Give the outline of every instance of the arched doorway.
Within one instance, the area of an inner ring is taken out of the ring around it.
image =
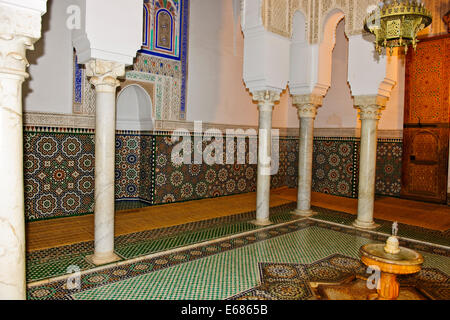
[[[116,123],[117,130],[125,130],[148,131],[153,130],[152,107],[152,100],[146,90],[137,84],[131,84],[121,90],[118,95],[117,102],[116,119],[117,125]]]

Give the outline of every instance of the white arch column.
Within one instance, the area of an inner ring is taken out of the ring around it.
[[[121,63],[99,60],[91,60],[87,65],[87,74],[90,78],[90,83],[94,85],[96,90],[96,119],[95,142],[95,246],[94,254],[88,258],[96,265],[100,265],[120,260],[120,259],[114,252],[114,230],[115,196],[114,190],[115,178],[114,172],[115,166],[115,146],[116,102],[115,98],[116,94],[116,89],[120,84],[116,77],[125,75],[125,65]]]
[[[356,227],[366,229],[373,229],[379,226],[373,222],[373,218],[375,194],[376,170],[377,138],[378,123],[381,118],[381,111],[386,107],[387,99],[379,96],[354,96],[355,108],[358,109],[361,122],[361,138],[360,151],[359,174],[358,212],[358,216],[353,225]]]
[[[22,107],[22,84],[28,76],[26,70],[28,63],[26,56],[26,50],[34,50],[33,44],[41,37],[41,17],[46,11],[46,1],[36,1],[30,4],[30,1],[16,0],[12,1],[0,1],[0,178],[0,202],[2,207],[0,211],[0,300],[26,300],[26,274],[24,192],[23,175],[23,130]]]
[[[95,250],[93,255],[87,257],[93,264],[100,265],[110,263],[120,259],[114,252],[114,206],[115,196],[114,192],[116,107],[116,90],[119,84],[117,77],[125,75],[125,66],[132,65],[137,52],[141,48],[143,27],[142,0],[119,0],[115,1],[101,0],[88,0],[79,3],[83,20],[80,28],[72,30],[72,41],[76,51],[79,63],[86,65],[87,74],[96,91],[96,117],[95,152]]]
[[[354,107],[358,109],[361,122],[361,140],[360,149],[359,172],[358,216],[353,225],[358,228],[365,229],[373,229],[377,227],[373,220],[375,195],[376,163],[378,122],[381,118],[381,111],[386,107],[393,88],[396,84],[398,77],[398,58],[388,57],[382,55],[378,56],[374,56],[373,51],[373,44],[361,35],[356,35],[349,38],[349,82],[354,100]],[[365,60],[360,58],[365,56]]]
[[[259,121],[258,154],[257,183],[257,200],[256,219],[253,223],[260,226],[270,225],[271,223],[269,218],[270,214],[270,199],[271,177],[272,136],[272,115],[275,102],[280,101],[280,93],[275,91],[259,91],[254,93],[253,94],[253,100],[258,101]]]
[[[298,188],[297,208],[293,213],[300,216],[307,217],[311,216],[315,213],[311,209],[312,174],[313,150],[314,128],[314,121],[317,114],[317,109],[322,105],[323,97],[319,95],[297,95],[293,97],[293,103],[297,108],[300,121],[299,138]]]

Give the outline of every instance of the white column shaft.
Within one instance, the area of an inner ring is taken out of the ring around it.
[[[359,185],[358,208],[358,217],[356,223],[362,226],[367,226],[369,227],[374,224],[373,219],[375,192],[376,166],[377,138],[377,127],[378,119],[362,119],[361,128],[361,137],[359,175]]]
[[[95,253],[98,257],[112,255],[114,250],[114,219],[115,209],[114,205],[115,199],[114,189],[115,169],[115,92],[101,91],[101,86],[98,86],[96,96],[96,120],[95,143]]]
[[[300,120],[299,152],[298,177],[298,192],[297,211],[306,213],[311,210],[311,200],[312,178],[313,141],[314,135],[314,118],[310,117],[302,117]]]
[[[0,300],[8,299],[19,300],[26,299],[25,244],[24,186],[23,177],[23,136],[22,113],[22,84],[24,80],[24,76],[0,72],[0,188],[0,201],[2,208],[0,212]]]
[[[270,201],[271,164],[271,159],[272,137],[271,133],[272,127],[272,119],[273,103],[264,103],[259,106],[259,137],[258,160],[257,183],[257,205],[256,216],[258,222],[262,224],[269,223]]]
[[[0,33],[0,201],[1,205],[0,216],[0,300],[6,299],[21,300],[26,299],[26,260],[24,196],[23,161],[23,128],[22,105],[22,85],[28,75],[25,71],[28,64],[26,57],[26,49],[32,49],[32,43],[36,40],[21,35],[7,34]],[[5,7],[0,7],[0,13],[4,13]],[[13,15],[11,19],[22,20],[18,17]]]
[[[96,120],[95,143],[95,246],[94,255],[87,258],[95,264],[100,265],[116,261],[120,259],[114,252],[114,226],[115,204],[114,182],[115,176],[115,147],[116,89],[119,84],[117,77],[125,75],[125,68],[124,64],[110,61],[96,60],[91,60],[87,65],[87,75],[91,77],[90,82],[96,87]]]

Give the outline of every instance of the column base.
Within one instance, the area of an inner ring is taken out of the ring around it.
[[[122,260],[120,257],[113,252],[114,253],[101,254],[97,253],[96,255],[95,253],[92,255],[86,256],[86,260],[91,263],[98,266],[100,265],[104,265],[108,264]]]
[[[352,225],[357,228],[359,229],[363,229],[370,230],[378,228],[380,226],[379,224],[375,224],[373,221],[369,223],[368,222],[364,222],[357,220],[355,220]]]
[[[254,220],[250,221],[250,223],[258,226],[268,226],[273,224],[274,223],[269,220],[265,220],[259,221],[261,220]]]
[[[301,210],[297,209],[291,212],[291,213],[298,216],[303,217],[309,217],[313,216],[317,214],[318,213],[312,210]]]

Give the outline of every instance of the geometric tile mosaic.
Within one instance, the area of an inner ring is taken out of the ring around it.
[[[279,217],[278,223],[287,221],[287,224],[267,228],[252,229],[244,222],[254,219],[254,212],[129,235],[118,237],[116,241],[117,249],[124,248],[128,259],[145,254],[161,252],[160,256],[122,265],[83,275],[81,290],[75,293],[64,288],[65,281],[53,282],[48,284],[30,288],[29,299],[206,299],[225,299],[258,287],[261,283],[259,275],[261,264],[314,264],[318,261],[336,254],[359,260],[359,248],[366,243],[380,243],[385,241],[388,235],[374,232],[362,232],[344,225],[335,225],[311,219],[295,220],[288,213],[296,205],[293,203],[271,209],[271,219]],[[417,250],[424,256],[426,273],[420,276],[425,280],[426,274],[450,274],[450,248],[446,249],[429,244],[416,243],[402,240],[401,245]],[[57,268],[64,270],[63,257],[71,261],[92,251],[93,242],[59,249],[54,247],[46,252],[36,252],[28,260],[40,261],[39,267],[43,269],[54,259]],[[204,244],[204,240],[222,239],[214,244]],[[172,248],[181,248],[175,253],[164,253]],[[194,248],[183,250],[183,246],[197,244]],[[134,250],[134,245],[144,244],[143,248]],[[238,236],[240,233],[249,230],[250,234]],[[238,235],[232,239],[227,238],[228,235]],[[309,278],[313,277],[313,273],[307,272]],[[439,270],[434,273],[429,268]],[[129,244],[133,249],[127,251]],[[315,218],[322,217],[320,212]],[[428,231],[422,228],[423,233]]]
[[[249,163],[257,155],[250,149],[248,138],[245,144],[245,164],[224,165],[190,164],[174,165],[171,160],[171,155],[174,144],[169,133],[150,134],[135,132],[116,132],[115,190],[117,205],[116,210],[138,208],[172,202],[178,202],[238,194],[256,191],[256,176],[257,166]],[[77,132],[66,128],[64,132],[49,132],[29,130],[24,132],[24,167],[26,220],[30,221],[88,214],[93,213],[94,199],[94,185],[95,147],[93,132]],[[357,197],[358,156],[359,142],[354,139],[321,138],[314,141],[313,177],[312,186],[313,191],[348,197]],[[392,196],[398,196],[400,191],[401,167],[401,143],[393,140],[379,142],[377,161],[377,193]],[[278,172],[270,178],[272,188],[287,186],[296,188],[298,176],[298,138],[281,137],[279,141],[279,155]],[[200,149],[207,145],[203,142],[196,147]]]
[[[196,244],[257,229],[258,227],[248,222],[255,219],[255,211],[242,214],[176,226],[124,235],[115,238],[115,252],[125,259],[130,259],[173,249],[189,245]],[[91,269],[92,265],[84,261],[84,257],[93,253],[94,243],[92,241],[82,243],[32,252],[27,255],[27,280],[30,282],[63,275],[67,273],[67,267],[78,261],[83,261],[78,266],[83,270]],[[293,205],[283,205],[272,210],[272,220],[275,224],[284,223],[298,218],[289,213],[293,209]]]
[[[367,267],[359,260],[339,254],[336,254],[311,264],[262,263],[259,263],[261,283],[258,287],[248,290],[230,298],[230,300],[315,300],[320,298],[309,283],[326,283],[328,286],[334,284],[341,284],[357,277],[364,280],[368,278],[366,271]],[[448,300],[450,297],[450,277],[438,270],[433,268],[424,268],[419,273],[412,275],[399,277],[400,286],[412,286],[419,287],[423,290],[425,289],[427,293],[432,300]],[[376,289],[370,292],[375,293]]]
[[[402,153],[403,143],[396,140],[388,141],[384,140],[378,142],[376,175],[376,194],[388,196],[400,196],[401,188],[402,158]]]
[[[93,212],[94,194],[94,140],[92,134],[75,134],[24,132],[24,170],[25,192],[25,209],[28,220],[34,220],[84,214]]]
[[[344,140],[320,139],[315,139],[313,147],[313,182],[312,189],[316,192],[324,193],[347,197],[355,197],[357,192],[356,177],[357,172],[358,156],[355,139]]]
[[[322,266],[318,261],[337,254],[359,260],[359,247],[374,240],[326,228],[316,226],[306,219],[270,229],[257,230],[251,234],[232,239],[225,239],[217,243],[198,246],[194,248],[99,271],[82,276],[82,289],[74,292],[64,288],[64,280],[30,288],[28,298],[35,299],[49,298],[54,299],[132,299],[142,300],[203,299],[226,299],[261,285],[260,264],[307,264],[312,266],[297,273],[305,273],[311,278],[324,276],[324,270],[330,267]],[[437,256],[429,253],[423,253],[425,260],[424,268],[440,269],[441,275],[450,274],[450,257]],[[325,273],[337,280],[343,275],[334,269]],[[335,259],[336,263],[343,263]],[[437,264],[436,259],[442,262]],[[436,256],[434,260],[429,257]]]

